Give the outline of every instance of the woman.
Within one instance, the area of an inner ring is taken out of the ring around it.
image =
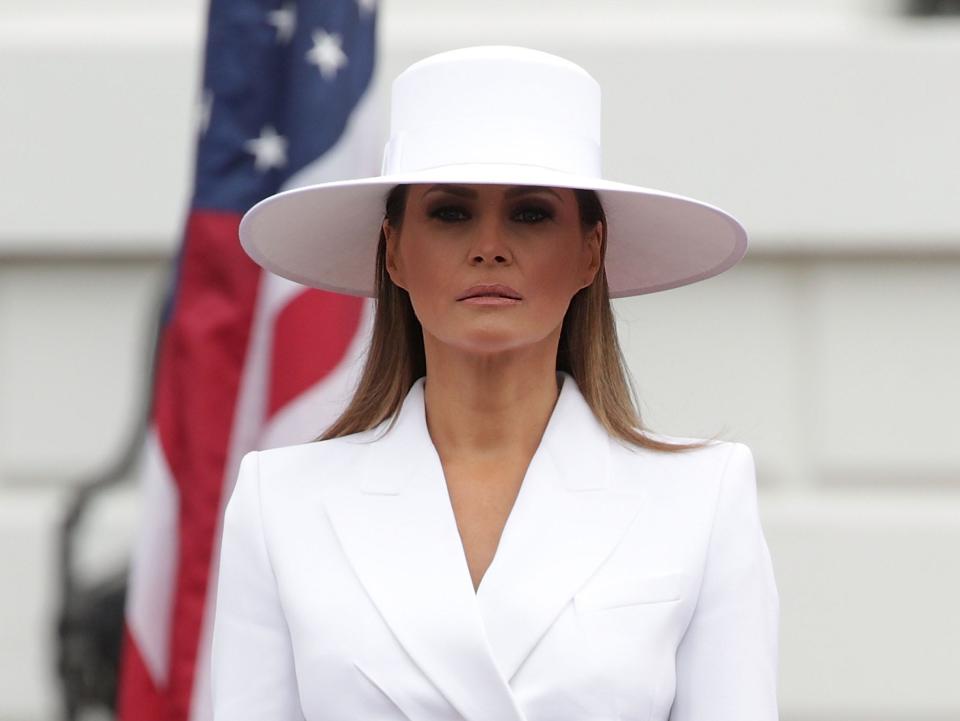
[[[630,398],[608,299],[696,282],[730,268],[746,251],[746,234],[728,214],[694,200],[602,179],[599,170],[599,88],[585,71],[561,58],[525,49],[492,47],[442,53],[413,65],[394,82],[391,131],[381,176],[288,191],[257,204],[240,225],[243,247],[266,268],[308,285],[378,298],[371,349],[353,402],[319,442],[247,454],[225,513],[213,642],[213,696],[217,720],[577,721],[611,719],[690,721],[771,721],[777,718],[776,685],[779,602],[769,553],[758,517],[752,453],[744,444],[669,438],[643,429]]]

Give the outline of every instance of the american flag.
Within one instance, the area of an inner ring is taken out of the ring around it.
[[[246,451],[311,440],[319,435],[345,405],[359,372],[373,314],[370,301],[303,288],[259,269],[243,252],[237,236],[240,217],[252,204],[279,190],[322,181],[377,174],[382,143],[370,86],[374,63],[376,0],[212,0],[209,11],[194,190],[158,347],[151,421],[141,477],[144,515],[131,565],[117,706],[120,721],[205,721],[212,717],[209,682],[209,658],[222,512],[235,480],[240,460]]]

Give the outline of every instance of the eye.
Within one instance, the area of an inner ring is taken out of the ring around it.
[[[553,218],[553,211],[549,207],[538,205],[524,205],[515,209],[512,216],[514,220],[522,223],[533,224],[548,220]]]
[[[430,210],[428,214],[431,217],[446,223],[462,222],[469,219],[469,214],[464,207],[455,205],[441,205]]]

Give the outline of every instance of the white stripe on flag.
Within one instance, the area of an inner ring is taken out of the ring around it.
[[[169,671],[170,628],[178,549],[178,492],[161,447],[155,427],[151,425],[148,430],[140,466],[140,513],[139,530],[131,558],[125,609],[125,621],[156,686],[161,687],[166,683]]]

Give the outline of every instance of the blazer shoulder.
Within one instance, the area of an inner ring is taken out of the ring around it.
[[[275,486],[308,482],[312,485],[327,485],[337,479],[348,478],[353,475],[343,471],[355,470],[366,449],[377,440],[376,429],[365,431],[335,438],[276,447],[254,452],[258,460],[259,472],[264,484]]]
[[[666,451],[621,443],[616,444],[629,452],[658,459],[662,461],[674,461],[682,465],[689,463],[703,463],[710,464],[723,463],[732,453],[751,453],[750,448],[743,442],[732,440],[720,440],[689,436],[681,436],[649,431],[644,431],[644,435],[653,440],[676,445],[685,444],[703,444],[699,447],[677,451]]]
[[[624,478],[644,477],[648,487],[659,487],[669,494],[679,493],[683,495],[692,494],[701,497],[716,497],[724,483],[737,485],[753,482],[753,455],[748,445],[739,441],[706,439],[647,432],[647,436],[670,443],[683,443],[704,442],[703,446],[689,450],[667,451],[616,443],[618,450],[614,451],[615,467]],[[723,480],[729,476],[736,476],[732,479]]]

